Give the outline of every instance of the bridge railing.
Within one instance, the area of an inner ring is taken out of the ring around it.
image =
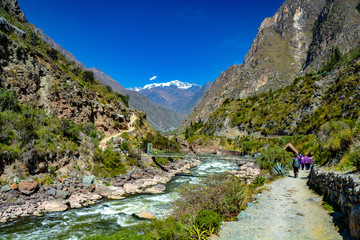
[[[174,153],[151,153],[153,154],[148,154],[149,156],[162,157],[185,158],[198,158],[202,159],[209,158],[223,160],[231,160],[235,161],[237,160],[244,159],[244,157],[240,156],[223,155],[209,154],[192,154]],[[253,161],[253,159],[251,158],[246,159],[249,161]]]

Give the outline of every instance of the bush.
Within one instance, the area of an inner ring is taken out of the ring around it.
[[[79,125],[74,123],[74,121],[70,121],[66,119],[61,119],[59,129],[65,138],[66,137],[72,141],[76,141],[78,140],[81,129],[80,130],[81,126]]]
[[[58,60],[58,51],[52,48],[48,50],[47,49],[46,54],[53,60]]]
[[[93,72],[89,71],[84,71],[82,79],[83,81],[88,82],[92,84],[95,84],[96,82],[96,80]]]
[[[17,97],[15,93],[16,92],[10,92],[2,88],[0,88],[0,112],[8,110],[16,112],[20,112],[20,108]]]
[[[225,173],[217,175],[212,175],[202,179],[199,184],[187,184],[178,189],[179,198],[173,202],[173,215],[179,217],[186,215],[194,216],[198,210],[211,210],[219,214],[226,219],[232,219],[240,210],[251,196],[249,189],[242,181],[242,180]]]
[[[195,225],[202,231],[206,231],[215,233],[219,230],[222,220],[221,216],[215,212],[213,211],[204,210],[200,210],[196,216],[195,219]]]
[[[282,148],[278,146],[272,146],[268,148],[268,150],[263,152],[259,160],[260,166],[261,164],[262,169],[269,169],[273,167],[276,163],[277,162],[282,164],[287,165],[291,162],[292,158],[291,154],[286,151]]]
[[[348,153],[348,157],[351,163],[355,166],[358,171],[360,170],[360,146],[354,146],[350,152]]]

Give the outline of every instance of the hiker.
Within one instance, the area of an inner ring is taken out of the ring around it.
[[[304,170],[305,162],[305,157],[304,156],[300,154],[299,157],[300,155],[300,159],[299,159],[301,167],[301,170]]]
[[[293,157],[293,164],[292,164],[294,172],[294,177],[297,178],[298,176],[299,169],[300,165],[300,161],[298,157]]]
[[[311,157],[306,156],[305,162],[306,170],[309,170],[310,169],[310,165],[311,165],[313,161]]]

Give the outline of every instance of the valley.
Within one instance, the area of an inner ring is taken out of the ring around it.
[[[20,7],[21,0],[2,0],[0,4],[0,239],[119,239],[140,240],[181,239],[360,239],[360,14],[360,0],[285,0],[272,16],[262,20],[256,35],[241,64],[232,54],[242,48],[245,40],[226,34],[242,32],[231,22],[243,16],[233,12],[239,5],[194,2],[201,11],[194,11],[177,2],[159,7],[141,3],[158,14],[150,17],[150,12],[129,3],[114,2],[112,6],[98,5],[96,20],[84,17],[90,22],[74,20],[73,24],[84,24],[76,31],[63,28],[53,29],[70,32],[57,37],[66,45],[79,43],[82,35],[91,34],[73,49],[85,64],[30,22]],[[311,170],[300,170],[300,178],[293,178],[293,157],[312,159]],[[207,72],[221,71],[215,60],[222,64],[222,56],[237,64],[229,65],[212,83]],[[75,4],[68,10],[70,19],[73,8],[94,9],[91,1],[85,6]],[[268,14],[267,3],[259,3],[259,10],[255,15]],[[222,23],[221,34],[206,34],[218,27],[217,22]],[[202,53],[201,47],[215,42],[217,46]],[[97,62],[114,77],[91,65]],[[161,38],[150,42],[147,36],[155,38],[162,31]],[[79,16],[88,16],[88,11],[76,11]],[[210,12],[222,15],[215,22]],[[39,8],[52,6],[53,2],[44,2]],[[195,73],[208,63],[201,76]],[[130,17],[125,21],[120,21],[124,15]],[[234,19],[221,22],[230,15]]]

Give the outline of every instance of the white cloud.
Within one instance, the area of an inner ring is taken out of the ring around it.
[[[154,76],[149,79],[151,81],[155,80],[158,76]]]

